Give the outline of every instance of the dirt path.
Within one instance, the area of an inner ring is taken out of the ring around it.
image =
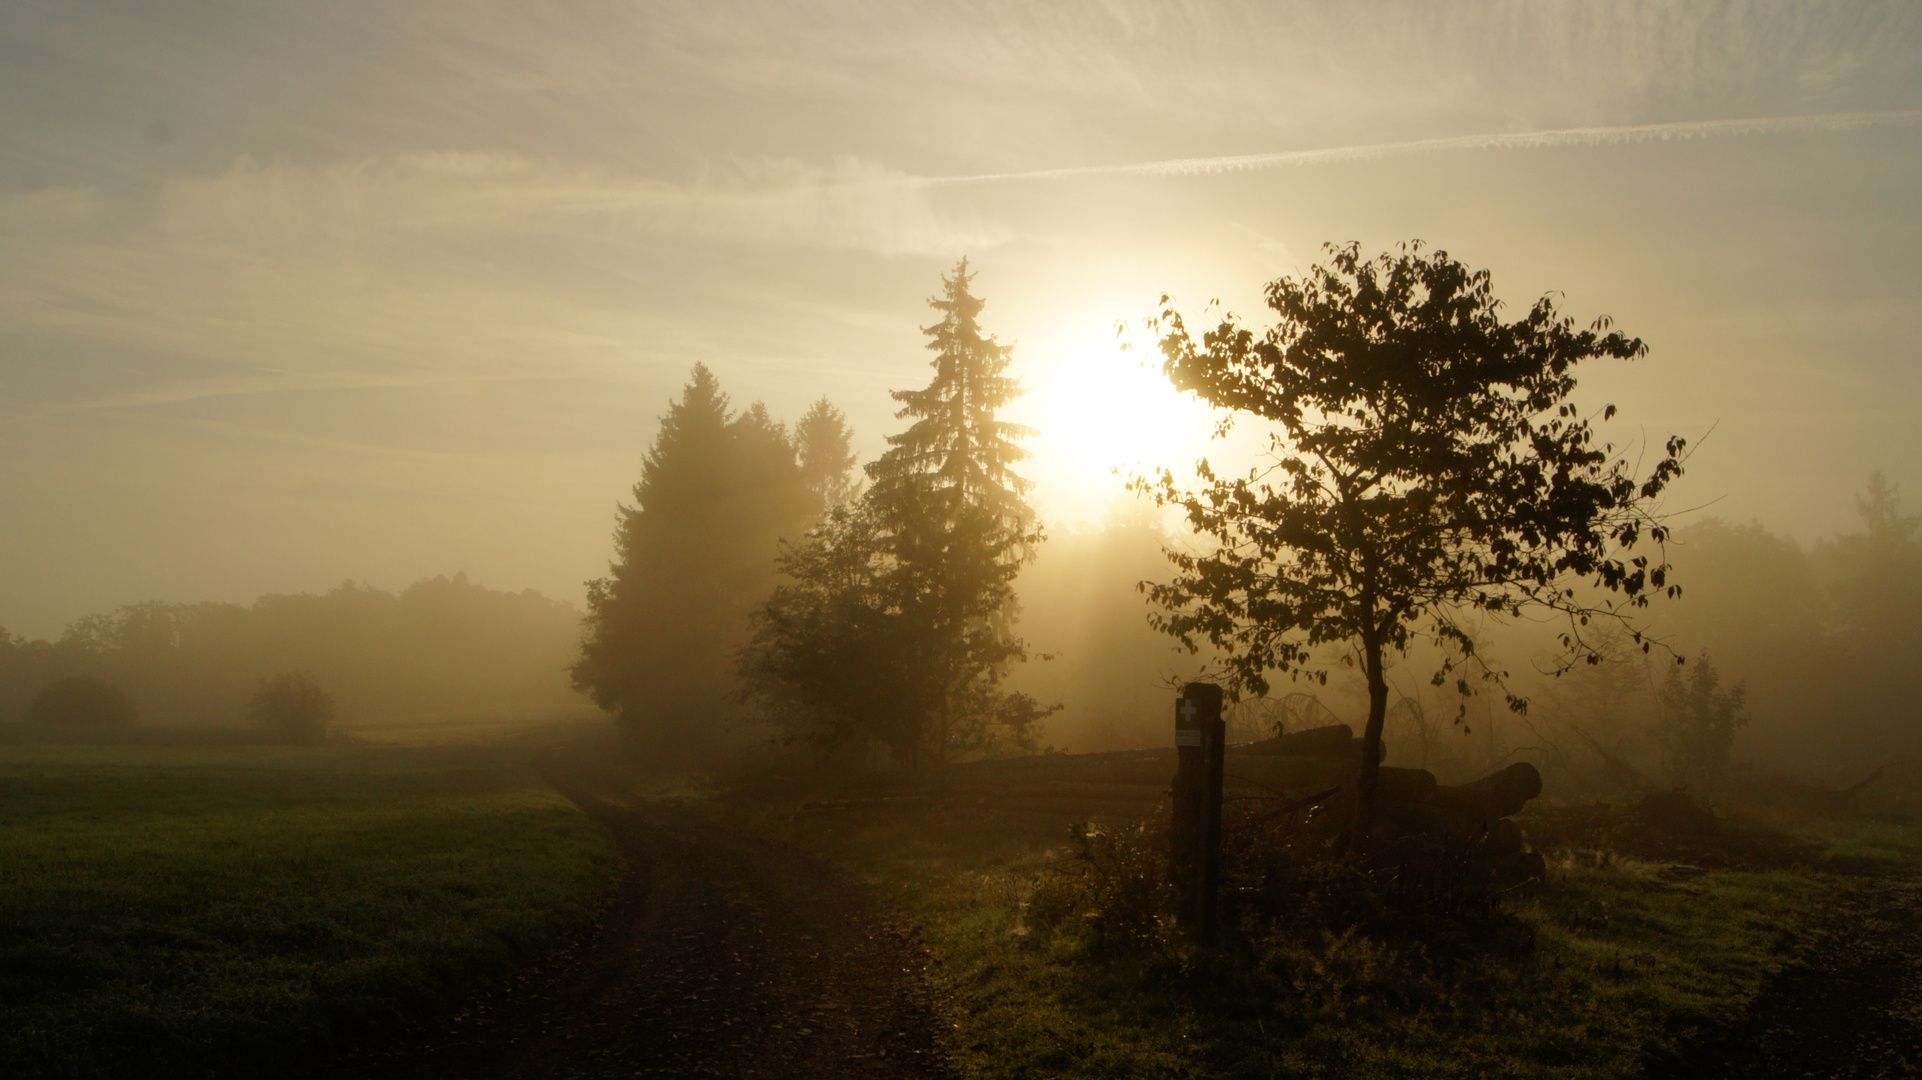
[[[927,975],[929,956],[909,929],[891,921],[867,892],[831,867],[774,843],[721,827],[686,808],[634,799],[615,776],[579,754],[551,754],[542,764],[551,781],[610,829],[630,862],[630,877],[595,933],[572,952],[524,974],[514,987],[476,1005],[438,1031],[422,1032],[406,1050],[367,1065],[360,1075],[471,1080],[622,1077],[823,1077],[884,1080],[951,1077]]]
[[[1874,1080],[1922,1076],[1922,881],[1886,878],[1867,880],[1862,888],[1839,902],[1831,920],[1814,935],[1783,943],[1794,957],[1765,987],[1740,1023],[1684,1049],[1680,1056],[1648,1070],[1651,1080],[1699,1078]]]

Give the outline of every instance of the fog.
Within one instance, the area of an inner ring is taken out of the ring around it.
[[[1922,166],[1922,15],[1903,4],[1122,4],[656,5],[527,12],[514,5],[253,5],[230,9],[14,4],[0,31],[0,607],[6,638],[0,721],[13,719],[45,680],[86,670],[123,684],[152,725],[235,724],[259,679],[306,670],[335,692],[343,725],[587,706],[571,684],[592,582],[609,575],[612,532],[694,364],[712,369],[737,418],[756,401],[785,432],[823,395],[846,415],[862,463],[904,427],[888,394],[926,383],[925,300],[962,255],[1026,394],[1006,412],[1032,428],[1029,501],[1047,538],[1014,585],[1032,653],[1008,684],[1062,710],[1041,722],[1038,745],[1081,750],[1165,742],[1168,683],[1199,669],[1148,628],[1136,583],[1166,571],[1158,548],[1186,541],[1121,492],[1128,472],[1239,452],[1208,443],[1212,417],[1139,369],[1159,297],[1253,313],[1264,281],[1305,268],[1331,240],[1378,250],[1417,237],[1490,271],[1511,313],[1555,289],[1581,324],[1604,313],[1651,345],[1647,358],[1585,373],[1582,398],[1621,406],[1627,440],[1686,435],[1697,450],[1667,501],[1682,599],[1643,616],[1653,635],[1747,690],[1736,760],[1848,779],[1917,750],[1914,499],[1860,515],[1872,473],[1898,492],[1922,493],[1916,177]],[[1555,679],[1540,674],[1552,627],[1490,628],[1489,646],[1534,703],[1523,718],[1478,695],[1465,730],[1408,658],[1390,760],[1478,768],[1524,752],[1597,784],[1613,764],[1659,774],[1662,671],[1635,661]],[[691,607],[729,612],[699,668],[722,682],[757,599],[744,594]],[[775,536],[801,541],[806,521],[755,524],[753,591],[772,587]],[[713,688],[701,707],[756,735],[745,705]],[[1316,688],[1330,717],[1355,720],[1355,687]]]
[[[83,674],[108,679],[132,696],[144,724],[162,728],[232,728],[239,725],[260,682],[287,673],[302,673],[318,681],[336,700],[341,724],[358,730],[507,720],[529,714],[546,718],[583,712],[582,703],[568,691],[564,670],[579,639],[579,610],[534,592],[492,591],[458,574],[420,581],[396,593],[349,581],[323,594],[268,595],[248,605],[139,603],[82,618],[53,641],[0,636],[0,719],[18,721],[35,694],[53,680]]]

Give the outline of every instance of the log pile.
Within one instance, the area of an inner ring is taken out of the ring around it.
[[[808,810],[850,809],[908,802],[930,806],[965,804],[971,812],[1034,817],[1039,832],[1051,836],[1065,819],[1146,817],[1166,806],[1177,753],[1170,748],[1088,754],[1049,754],[952,766],[928,784],[911,789],[865,792],[862,797],[808,803]],[[1469,867],[1475,878],[1497,889],[1541,875],[1544,864],[1511,818],[1542,791],[1540,775],[1532,765],[1517,763],[1466,784],[1442,786],[1428,770],[1382,766],[1379,773],[1380,801],[1375,840],[1389,862],[1401,858]],[[1337,788],[1332,796],[1316,799],[1310,832],[1323,831],[1329,840],[1346,833],[1354,812],[1362,742],[1348,725],[1337,724],[1227,748],[1224,787],[1229,800],[1255,800],[1266,807]]]
[[[1543,856],[1532,850],[1512,816],[1542,792],[1541,776],[1532,764],[1520,761],[1474,781],[1459,785],[1440,785],[1427,770],[1380,767],[1379,811],[1374,840],[1391,858],[1428,865],[1440,860],[1462,867],[1482,885],[1498,889],[1543,876]]]

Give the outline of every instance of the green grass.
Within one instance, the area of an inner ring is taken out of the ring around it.
[[[1136,956],[1091,956],[1084,935],[1032,928],[1025,904],[1054,870],[1036,838],[931,815],[861,820],[820,815],[772,826],[878,882],[920,921],[953,991],[956,1046],[964,1075],[986,1078],[1289,1077],[1633,1077],[1698,1032],[1739,1016],[1767,978],[1787,960],[1779,946],[1787,932],[1821,921],[1827,902],[1860,881],[1819,869],[1707,873],[1619,858],[1572,860],[1552,868],[1549,882],[1512,906],[1533,946],[1483,949],[1306,932],[1287,947],[1209,964],[1173,949]],[[1892,858],[1910,858],[1913,836],[1881,832],[1856,842]]]
[[[441,749],[0,747],[0,1056],[10,1077],[295,1075],[327,1053],[446,1008],[589,920],[615,877],[618,858],[597,826],[502,751]]]

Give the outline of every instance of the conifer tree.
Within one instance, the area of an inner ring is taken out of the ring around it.
[[[794,440],[804,483],[818,500],[823,513],[852,500],[860,489],[852,473],[857,456],[852,447],[853,434],[844,413],[823,396],[809,408],[795,425]]]
[[[1023,497],[1030,484],[1011,470],[1027,453],[1016,442],[1028,429],[998,419],[998,411],[1021,391],[1006,373],[1011,351],[978,328],[982,301],[970,294],[965,259],[943,280],[944,292],[929,302],[945,317],[926,329],[936,375],[926,389],[893,393],[913,422],[866,471],[873,483],[857,504],[840,510],[781,560],[789,580],[762,607],[755,640],[742,654],[741,668],[751,695],[799,737],[828,744],[865,740],[887,746],[903,766],[1032,742],[1035,722],[1053,711],[1027,695],[1004,692],[1000,681],[1028,652],[1011,630],[1017,608],[1012,581],[1040,538]]]
[[[886,437],[891,448],[866,468],[880,502],[905,501],[919,497],[903,493],[907,487],[931,495],[951,521],[965,509],[983,509],[1010,527],[1026,526],[1034,516],[1022,498],[1033,485],[1013,472],[1013,464],[1030,456],[1015,440],[1034,434],[1027,427],[998,419],[997,413],[1022,392],[1016,380],[1006,374],[1013,349],[982,333],[977,320],[985,302],[969,293],[970,276],[965,257],[943,281],[944,293],[928,302],[945,317],[922,332],[931,338],[926,347],[935,352],[933,381],[920,391],[893,391],[891,396],[903,405],[896,418],[915,418],[907,431]]]
[[[633,491],[634,505],[620,505],[610,575],[590,583],[581,655],[572,670],[575,687],[614,715],[626,741],[658,762],[699,761],[718,752],[730,710],[729,659],[745,637],[747,615],[773,584],[778,543],[782,536],[800,536],[816,515],[786,432],[757,404],[735,417],[717,380],[704,365],[696,365],[679,401],[671,403]]]

